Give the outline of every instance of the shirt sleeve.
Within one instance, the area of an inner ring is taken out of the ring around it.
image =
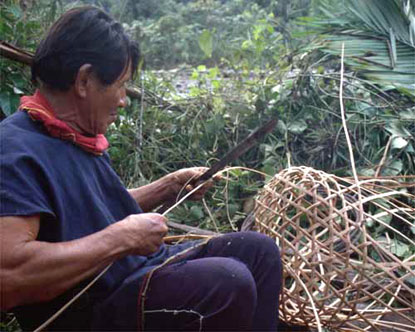
[[[1,153],[0,166],[0,216],[28,216],[38,214],[47,214],[53,217],[56,217],[52,207],[53,197],[51,184],[48,180],[48,176],[47,172],[40,162],[26,153],[13,151],[5,154]]]

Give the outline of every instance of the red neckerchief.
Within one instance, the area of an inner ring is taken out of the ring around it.
[[[21,97],[19,109],[23,111],[26,111],[33,120],[41,122],[50,135],[57,138],[70,141],[77,145],[86,151],[97,155],[101,155],[108,148],[109,144],[107,140],[103,134],[98,134],[93,137],[87,137],[72,128],[64,122],[56,118],[51,106],[43,95],[37,89],[33,96],[25,96]]]

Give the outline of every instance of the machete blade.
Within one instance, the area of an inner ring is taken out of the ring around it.
[[[193,181],[198,186],[212,178],[217,172],[224,168],[230,163],[235,160],[254,146],[268,133],[272,131],[275,127],[278,121],[275,117],[267,122],[262,126],[258,128],[228,152],[223,158],[216,162],[204,173],[198,178]],[[174,200],[166,203],[159,208],[157,212],[163,214],[186,194],[186,189]],[[167,224],[169,225],[169,221]]]
[[[219,171],[224,168],[230,163],[238,158],[257,144],[263,137],[274,129],[277,123],[277,119],[273,118],[267,122],[262,126],[258,128],[234,147],[222,158],[218,161],[213,164],[207,171],[198,178],[198,184],[207,181]]]

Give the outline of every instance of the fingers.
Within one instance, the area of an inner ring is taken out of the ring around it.
[[[160,214],[156,213],[147,213],[146,216],[152,224],[154,228],[154,231],[162,235],[160,236],[164,236],[168,233],[167,219],[166,217]]]
[[[140,214],[132,215],[134,216],[141,217],[145,215],[148,218],[154,221],[160,222],[164,224],[168,223],[167,222],[167,218],[164,216],[158,213],[154,213],[149,212],[151,213]]]
[[[198,180],[209,168],[207,167],[192,167],[188,168],[185,168],[172,173],[168,177],[173,180],[170,186],[172,199],[177,199],[178,195],[187,192],[192,192],[195,188],[201,186]],[[213,178],[203,183],[203,185],[195,192],[191,195],[190,200],[198,200],[202,199],[207,191],[214,185],[214,181],[222,180],[222,175],[215,175]]]
[[[212,179],[215,181],[219,181],[223,179],[223,178],[222,174],[218,174],[214,175]]]
[[[197,192],[204,192],[210,189],[214,184],[214,180],[212,179],[210,180],[208,180],[202,183],[197,182],[193,184],[190,184],[186,185],[185,189],[189,192],[197,188],[199,188]]]
[[[136,254],[145,256],[156,252],[162,244],[164,236],[167,234],[168,230],[166,218],[160,214],[154,213],[145,213],[141,214],[131,215],[115,224],[118,230],[120,230],[122,235],[122,241],[128,249],[127,250],[132,254]]]
[[[188,184],[192,184],[196,183],[199,178],[207,171],[210,169],[207,167],[191,167],[189,168],[185,168],[177,171],[173,173],[175,178],[177,182],[183,184],[181,185]],[[216,181],[222,179],[222,175],[218,174],[212,178],[212,180]]]
[[[188,168],[184,170],[191,172],[193,174],[188,178],[193,178],[195,179],[191,182],[196,182],[201,176],[209,170],[209,168],[207,167],[195,167],[191,168]],[[213,184],[212,180],[215,181],[221,180],[222,179],[222,175],[220,174],[216,174],[207,182],[206,183],[211,187]]]
[[[197,183],[193,185],[191,184],[187,185],[185,188],[187,192],[190,192],[196,189],[196,188],[200,188],[192,194],[189,199],[194,200],[201,200],[204,196],[207,191],[214,185],[214,181],[213,180],[209,180],[201,184],[202,183]]]
[[[222,176],[219,174],[204,182],[203,181],[203,186],[199,186],[202,184],[197,180],[209,169],[206,167],[197,167],[193,168],[190,169],[197,173],[198,173],[195,179],[196,180],[191,181],[186,187],[187,192],[194,190],[196,187],[200,187],[191,197],[190,199],[194,200],[198,200],[202,199],[207,191],[214,186],[214,182],[222,179]]]

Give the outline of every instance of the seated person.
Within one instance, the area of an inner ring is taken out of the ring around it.
[[[190,168],[177,171],[143,187],[127,190],[111,167],[107,149],[108,143],[104,135],[108,126],[117,118],[117,110],[126,104],[126,82],[136,73],[139,56],[138,46],[126,36],[121,26],[104,12],[94,7],[82,7],[70,10],[55,22],[37,49],[32,66],[32,77],[39,87],[34,95],[22,97],[20,110],[1,122],[0,230],[1,255],[0,266],[0,310],[13,310],[24,330],[37,328],[72,298],[102,270],[113,263],[94,285],[50,324],[47,330],[110,330],[134,331],[139,330],[173,331],[178,330],[211,331],[277,331],[278,301],[281,284],[281,266],[278,248],[270,238],[254,232],[234,233],[216,237],[204,242],[196,241],[173,246],[162,244],[168,230],[165,217],[151,210],[174,198],[188,181],[203,174],[206,168]],[[206,188],[193,194],[196,199],[202,198]]]

